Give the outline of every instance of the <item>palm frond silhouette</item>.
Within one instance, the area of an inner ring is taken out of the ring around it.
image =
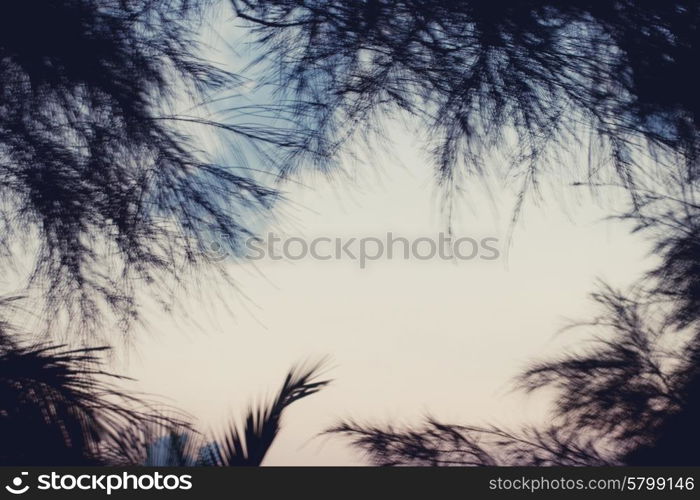
[[[128,441],[137,445],[122,456],[113,458],[113,462],[125,465],[174,466],[213,466],[224,467],[261,465],[281,429],[282,417],[289,406],[300,400],[316,393],[328,385],[331,381],[319,378],[324,367],[324,361],[313,364],[302,364],[292,368],[286,376],[281,388],[270,401],[251,406],[246,415],[242,427],[234,421],[225,432],[212,434],[197,432],[194,425],[185,426],[176,421],[174,425],[168,421],[148,426],[136,426],[126,431],[134,436]]]
[[[252,406],[248,411],[242,429],[233,422],[226,433],[218,439],[207,445],[202,457],[205,463],[218,466],[259,466],[268,452],[280,430],[283,413],[291,405],[297,401],[317,392],[329,384],[330,380],[319,380],[318,375],[324,364],[320,363],[308,366],[299,366],[293,369],[288,373],[282,386],[271,402]]]
[[[227,275],[225,266],[208,259],[203,247],[211,240],[227,242],[236,252],[258,214],[272,208],[281,194],[260,175],[289,176],[306,157],[325,167],[352,138],[382,132],[382,117],[411,116],[431,131],[428,142],[448,204],[461,191],[462,177],[502,163],[523,182],[515,214],[544,171],[591,186],[613,182],[630,194],[637,229],[658,234],[656,250],[662,261],[630,295],[605,287],[593,297],[605,310],[589,327],[604,329],[578,350],[532,366],[519,380],[524,390],[555,389],[556,399],[551,424],[513,432],[495,427],[448,425],[430,419],[417,430],[343,423],[330,431],[348,436],[379,464],[477,465],[700,464],[699,400],[700,376],[700,278],[697,189],[700,142],[700,101],[697,97],[700,3],[688,0],[667,1],[513,0],[498,2],[385,0],[230,0],[235,13],[253,29],[266,52],[259,59],[278,92],[276,105],[251,104],[226,110],[229,120],[209,111],[205,102],[237,93],[244,77],[213,64],[203,54],[198,31],[211,0],[38,0],[0,4],[0,265],[33,258],[27,284],[41,291],[43,315],[60,324],[97,335],[113,315],[125,330],[139,317],[138,291],[167,306],[178,286],[192,284],[194,276]],[[293,369],[272,401],[249,409],[242,427],[236,424],[209,443],[182,418],[168,416],[143,399],[119,388],[120,377],[103,370],[104,347],[74,348],[61,344],[25,342],[0,320],[0,463],[16,465],[64,464],[261,465],[277,435],[285,408],[329,384],[317,379],[319,366]],[[224,141],[228,153],[220,156],[197,140],[203,131]],[[563,155],[584,149],[587,158],[564,169]],[[648,177],[658,178],[662,194],[644,188]],[[249,168],[250,160],[265,163],[262,175]]]
[[[211,441],[195,430],[189,416],[164,405],[157,405],[140,395],[128,391],[121,386],[127,378],[105,371],[103,355],[108,347],[73,348],[56,344],[22,342],[20,334],[0,315],[0,440],[3,444],[0,450],[0,465],[120,465],[179,466],[207,465],[214,466],[256,466],[261,464],[280,430],[283,414],[290,405],[319,391],[331,382],[320,377],[325,362],[298,365],[289,371],[280,389],[271,401],[252,406],[247,413],[242,429],[233,422],[227,432]],[[8,313],[19,297],[0,298],[0,313]]]
[[[2,335],[0,346],[0,437],[3,445],[0,451],[0,464],[8,465],[96,465],[110,462],[107,456],[113,453],[122,454],[134,445],[124,431],[132,426],[153,424],[174,425],[176,419],[166,417],[151,403],[119,387],[116,383],[121,377],[103,371],[101,355],[107,348],[92,348],[72,349],[62,345],[44,344],[23,345]]]

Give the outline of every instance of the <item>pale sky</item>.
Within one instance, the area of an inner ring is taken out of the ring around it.
[[[162,396],[198,417],[201,429],[220,429],[233,415],[242,416],[249,400],[277,390],[287,369],[297,361],[329,355],[332,386],[290,408],[279,438],[265,463],[269,465],[323,465],[364,463],[341,439],[315,436],[344,417],[374,422],[417,423],[427,412],[449,422],[517,424],[539,415],[543,405],[511,391],[510,381],[529,361],[558,351],[571,337],[555,335],[571,319],[589,319],[593,307],[587,297],[600,277],[619,287],[631,283],[647,266],[648,245],[619,222],[603,220],[610,213],[583,197],[580,203],[562,204],[552,201],[541,207],[529,206],[518,223],[507,261],[374,261],[363,271],[353,261],[260,261],[254,269],[250,264],[230,263],[241,291],[228,290],[225,299],[233,314],[212,302],[191,301],[190,313],[201,328],[163,314],[151,313],[149,332],[135,332],[128,357],[115,361],[117,370],[139,379],[139,389]],[[381,235],[389,231],[405,237],[434,236],[445,228],[445,218],[439,211],[431,169],[409,137],[397,131],[397,144],[381,157],[381,164],[360,166],[354,181],[318,179],[284,185],[289,200],[277,210],[279,221],[270,228],[290,235],[344,237]],[[490,200],[476,189],[468,206],[460,206],[456,235],[497,236],[503,249],[514,201],[513,188],[496,189],[497,211],[490,209]],[[574,199],[575,187],[564,189],[564,199]]]
[[[611,213],[610,207],[599,208],[576,187],[563,188],[555,198],[545,190],[543,207],[528,205],[517,225],[507,261],[377,261],[361,271],[355,261],[260,261],[253,265],[231,261],[231,273],[238,280],[239,290],[225,290],[224,301],[232,312],[215,301],[191,299],[187,308],[191,321],[155,311],[147,315],[149,329],[133,333],[134,342],[114,359],[114,370],[138,378],[137,388],[161,396],[198,418],[198,428],[220,430],[234,416],[241,417],[251,399],[275,392],[292,363],[330,355],[329,376],[335,380],[329,388],[294,405],[286,416],[283,429],[265,465],[334,465],[366,463],[340,439],[316,436],[343,417],[372,422],[417,423],[428,413],[450,423],[494,423],[513,425],[538,417],[544,404],[511,391],[511,381],[530,360],[558,352],[573,338],[568,334],[555,335],[571,319],[587,319],[593,312],[588,296],[599,277],[618,287],[632,283],[648,266],[649,245],[620,222],[603,220]],[[389,137],[396,143],[361,167],[349,168],[349,177],[308,176],[282,186],[288,200],[276,209],[277,220],[267,229],[289,235],[341,237],[381,236],[389,232],[406,237],[436,236],[446,224],[429,159],[399,124],[389,124]],[[456,236],[497,236],[504,251],[517,188],[496,183],[491,200],[476,183],[465,201],[457,206]],[[212,47],[223,41],[216,32],[232,32],[221,24],[208,34]],[[220,14],[218,23],[226,23],[228,17]]]

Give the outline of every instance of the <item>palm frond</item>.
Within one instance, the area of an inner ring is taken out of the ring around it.
[[[92,465],[110,462],[108,457],[113,454],[125,454],[133,445],[128,429],[137,426],[156,422],[173,424],[175,420],[165,416],[152,404],[122,388],[116,383],[125,378],[102,371],[101,356],[108,348],[104,347],[72,349],[62,345],[45,344],[25,345],[0,338],[0,396],[0,465]]]
[[[265,457],[280,430],[283,413],[291,404],[317,392],[331,382],[327,380],[318,378],[325,363],[320,362],[309,366],[300,365],[290,370],[281,388],[273,400],[268,403],[257,406],[253,405],[248,411],[243,428],[239,427],[236,423],[232,423],[226,434],[203,448],[201,459],[204,464],[219,466],[259,466]]]

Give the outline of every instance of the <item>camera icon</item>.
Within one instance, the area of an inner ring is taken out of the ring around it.
[[[29,472],[21,472],[21,475],[13,478],[12,481],[12,485],[6,485],[5,489],[9,492],[16,495],[23,494],[29,490],[29,485],[24,485],[22,488],[23,480],[23,476],[27,476]]]

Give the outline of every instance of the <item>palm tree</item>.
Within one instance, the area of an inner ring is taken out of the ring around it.
[[[227,432],[210,442],[192,428],[188,416],[171,408],[155,404],[118,386],[127,378],[105,371],[103,355],[109,348],[103,347],[72,348],[58,344],[22,342],[17,338],[21,335],[0,316],[0,459],[0,465],[144,465],[177,466],[198,465],[225,466],[255,466],[261,464],[279,432],[284,412],[293,403],[317,392],[330,383],[318,378],[323,368],[323,362],[296,366],[289,371],[280,390],[270,402],[249,408],[242,429],[233,422]],[[0,298],[2,312],[15,307],[18,297]]]
[[[227,431],[210,438],[189,428],[177,426],[172,427],[154,426],[144,428],[143,425],[131,430],[140,436],[135,441],[141,443],[141,448],[116,462],[122,464],[158,466],[260,466],[280,431],[283,414],[290,405],[317,392],[329,384],[329,380],[318,380],[323,367],[323,362],[309,365],[298,365],[289,371],[279,391],[271,401],[253,406],[248,410],[241,428],[234,421]]]
[[[56,344],[19,342],[16,333],[9,334],[7,323],[0,330],[0,464],[5,465],[95,465],[109,462],[108,455],[115,453],[122,454],[134,446],[124,430],[137,425],[181,425],[177,419],[165,416],[155,405],[119,387],[117,383],[125,378],[104,371],[101,355],[106,351],[105,347],[75,349]]]
[[[70,349],[59,345],[37,345],[23,347],[4,338],[0,351],[0,438],[3,443],[0,458],[1,465],[80,465],[219,466],[259,466],[279,433],[283,414],[287,407],[325,387],[330,381],[317,379],[321,365],[299,366],[289,372],[280,390],[272,401],[249,409],[242,429],[233,422],[227,432],[210,442],[191,428],[182,414],[174,417],[164,410],[157,411],[143,401],[110,383],[110,379],[123,378],[102,371],[99,354],[107,348]]]
[[[281,427],[281,419],[286,408],[295,402],[317,392],[330,383],[330,380],[318,380],[318,376],[323,366],[323,362],[307,366],[301,365],[289,371],[279,391],[271,402],[257,406],[251,406],[246,415],[244,427],[240,429],[235,423],[231,424],[228,431],[218,439],[207,445],[202,455],[203,463],[220,466],[259,466],[263,461]]]

